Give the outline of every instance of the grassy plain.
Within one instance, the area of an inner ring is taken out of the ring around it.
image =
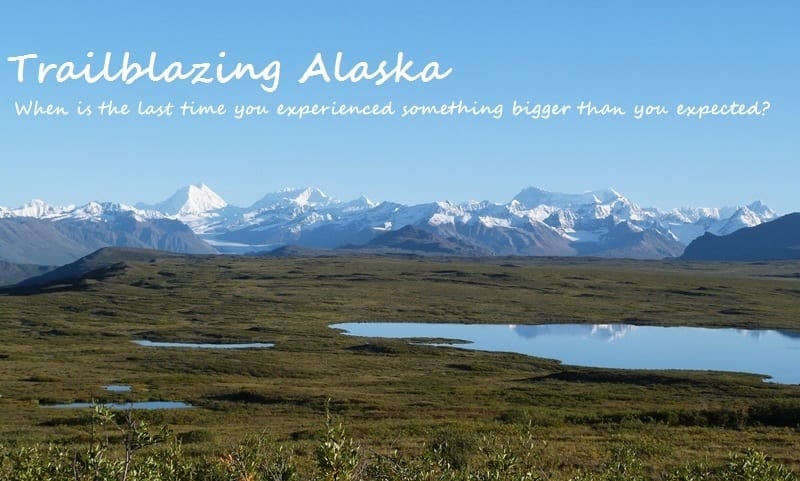
[[[123,268],[110,270],[105,278],[23,295],[0,295],[0,440],[8,445],[45,441],[85,442],[89,415],[82,410],[57,410],[42,405],[75,401],[124,401],[179,400],[193,404],[193,409],[143,413],[151,422],[168,424],[180,437],[187,452],[200,454],[226,446],[249,433],[266,433],[277,441],[290,444],[300,456],[312,450],[324,419],[325,401],[354,438],[375,452],[420,449],[421,444],[447,438],[469,457],[483,434],[514,439],[522,429],[536,438],[540,465],[562,473],[599,465],[616,445],[634,446],[655,474],[687,462],[721,463],[730,454],[754,447],[796,470],[800,465],[800,387],[765,383],[758,376],[732,373],[610,370],[567,366],[556,361],[519,355],[411,345],[401,340],[372,340],[344,336],[327,327],[331,323],[366,320],[530,324],[563,322],[768,328],[800,331],[800,262],[746,263],[703,263],[531,258],[459,259],[377,256],[324,256],[291,258],[154,256],[151,260],[126,262]],[[148,348],[132,344],[131,339],[226,342],[275,342],[273,349],[231,351]],[[106,384],[131,384],[130,393],[106,393]]]

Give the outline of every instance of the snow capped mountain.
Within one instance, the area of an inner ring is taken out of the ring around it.
[[[155,205],[137,204],[136,207],[145,210],[150,210],[160,212],[168,216],[188,217],[195,216],[200,216],[211,211],[222,209],[228,205],[220,196],[203,183],[198,185],[189,185],[178,190],[170,197],[166,200]]]
[[[248,210],[255,211],[266,209],[273,209],[279,207],[295,206],[298,207],[325,207],[336,201],[317,188],[310,187],[303,189],[288,188],[278,192],[268,194],[251,206]]]
[[[370,209],[378,205],[377,203],[373,202],[365,196],[362,196],[354,200],[344,203],[341,207],[342,212],[356,212],[365,210]]]
[[[216,250],[202,240],[186,225],[176,220],[164,219],[161,213],[150,219],[143,212],[123,204],[91,202],[82,206],[53,207],[41,202],[33,202],[19,209],[2,209],[3,212],[22,214],[0,218],[0,261],[42,265],[57,265],[69,263],[98,249],[110,246],[123,246],[202,254],[216,253]]]
[[[115,221],[121,218],[129,217],[141,222],[149,218],[156,218],[161,217],[156,213],[149,213],[124,204],[108,202],[101,203],[95,202],[87,203],[89,204],[63,211],[58,215],[50,217],[54,220],[62,220],[66,219],[91,221],[96,222],[108,222]]]
[[[533,187],[523,189],[510,203],[511,211],[518,216],[522,216],[548,224],[567,233],[582,230],[593,230],[597,220],[613,219],[614,224],[627,220],[645,223],[650,223],[659,216],[658,210],[641,208],[613,189],[593,191],[577,194],[550,193]]]
[[[12,216],[21,217],[44,218],[49,218],[58,216],[75,208],[72,205],[64,207],[60,207],[54,206],[42,200],[35,199],[16,209],[10,210]]]
[[[730,234],[719,236],[708,233],[695,240],[686,248],[682,258],[692,260],[720,260],[753,261],[792,259],[800,259],[800,213],[792,213],[753,227],[742,228]],[[752,205],[753,209],[748,206],[747,210],[759,209],[760,205]]]
[[[530,208],[542,205],[558,206],[565,208],[595,204],[608,204],[618,199],[625,199],[620,194],[613,189],[600,190],[596,191],[588,191],[581,194],[571,194],[557,193],[545,191],[535,187],[527,187],[513,198],[523,206]]]
[[[720,209],[712,208],[680,207],[682,208],[677,208],[665,214],[664,219],[669,222],[688,224],[694,223],[704,218],[715,219],[720,219],[721,217]]]
[[[686,244],[708,232],[717,235],[725,235],[746,227],[752,227],[776,218],[777,214],[758,200],[747,206],[741,207],[707,208],[701,208],[683,207],[666,213],[661,220],[661,225],[667,228],[682,242]]]
[[[766,221],[776,218],[777,214],[759,201],[756,201],[749,205],[737,209],[724,223],[721,227],[714,229],[712,233],[719,235],[726,235],[734,232],[742,228],[756,226]]]
[[[71,205],[65,206],[55,206],[41,200],[35,199],[16,209],[0,208],[0,218],[30,218],[55,221],[66,220],[83,220],[97,222],[115,221],[120,216],[134,218],[139,221],[146,219],[164,217],[161,213],[153,211],[143,211],[124,204],[108,202],[101,203],[93,202],[80,206]]]
[[[208,231],[218,224],[225,221],[226,217],[233,213],[224,211],[228,206],[227,202],[206,185],[201,183],[197,185],[189,185],[178,190],[170,197],[164,201],[153,205],[139,203],[135,206],[144,212],[146,217],[155,218],[163,217],[178,220],[190,226],[195,233],[202,233]]]
[[[364,197],[347,202],[340,201],[314,187],[286,189],[266,195],[248,207],[232,206],[205,184],[185,186],[164,201],[153,205],[139,204],[133,207],[124,204],[92,202],[82,206],[53,206],[37,199],[17,209],[0,207],[0,218],[34,218],[44,220],[104,223],[111,225],[127,219],[140,223],[158,220],[177,221],[188,226],[200,238],[224,252],[246,252],[289,244],[318,248],[364,245],[383,233],[399,230],[407,226],[436,235],[465,251],[526,255],[587,255],[621,257],[657,258],[680,255],[686,244],[707,232],[722,235],[775,218],[777,214],[759,201],[737,208],[684,207],[665,212],[652,208],[642,208],[612,188],[577,194],[553,193],[534,187],[524,188],[506,204],[483,201],[453,202],[445,200],[417,205],[406,205],[389,202],[375,203]]]
[[[567,209],[557,210],[547,217],[543,222],[566,233],[575,232],[575,227],[579,217],[572,211]]]

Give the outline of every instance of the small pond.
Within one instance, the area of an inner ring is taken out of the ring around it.
[[[800,384],[800,332],[788,331],[639,326],[623,324],[595,324],[510,325],[362,322],[334,324],[331,328],[343,330],[346,335],[379,338],[416,339],[431,345],[445,345],[465,349],[502,352],[512,352],[558,360],[570,365],[611,368],[703,370],[743,372],[770,376],[770,381],[789,384]]]
[[[131,386],[129,385],[116,384],[113,384],[104,386],[104,390],[111,392],[130,392],[131,390]]]
[[[147,401],[145,402],[111,403],[102,404],[106,407],[113,410],[153,410],[182,409],[191,408],[191,405],[183,402],[171,401]],[[75,403],[48,405],[41,407],[59,409],[68,409],[91,408],[94,404],[86,402],[73,402]]]
[[[270,348],[274,347],[274,343],[202,343],[180,342],[162,342],[146,340],[134,340],[132,342],[141,346],[150,347],[173,348],[209,349],[257,349]]]

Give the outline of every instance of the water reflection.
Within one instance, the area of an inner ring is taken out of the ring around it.
[[[611,342],[621,339],[631,332],[638,328],[635,325],[623,324],[553,324],[551,325],[510,325],[511,330],[521,337],[528,339],[544,336],[578,336]]]
[[[503,325],[409,323],[389,323],[373,322],[336,324],[331,327],[355,336],[429,340],[456,339],[466,342],[448,345],[458,348],[489,351],[512,352],[560,360],[567,364],[608,368],[706,370],[743,372],[771,376],[771,381],[800,385],[800,333],[789,331],[640,326],[625,324],[594,324]]]
[[[131,386],[129,385],[113,384],[104,386],[104,390],[111,392],[130,392],[131,390]]]

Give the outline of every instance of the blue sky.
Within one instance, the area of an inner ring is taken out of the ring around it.
[[[781,212],[800,210],[798,153],[800,4],[794,1],[610,2],[554,1],[489,2],[191,2],[3,2],[0,6],[0,131],[0,205],[17,206],[34,197],[57,203],[161,201],[184,184],[205,182],[232,204],[249,205],[266,193],[286,187],[315,185],[343,201],[365,194],[372,199],[414,203],[440,199],[507,201],[526,185],[568,193],[613,187],[641,205],[668,208],[684,205],[736,205],[759,199]],[[16,116],[14,102],[34,100],[73,107],[79,102],[155,103],[239,104],[382,103],[425,105],[455,101],[504,106],[503,119],[473,116],[392,118],[210,118],[77,117],[53,118]],[[140,81],[134,84],[36,81],[32,65],[23,84],[16,82],[17,65],[5,58],[34,52],[47,63],[85,62],[87,51],[119,57],[126,51],[145,64],[152,50],[166,63],[217,62],[219,51],[226,51],[226,66],[241,60],[262,67],[274,60],[281,61],[281,82],[277,91],[268,95],[251,80],[205,85]],[[383,84],[297,81],[319,51],[331,67],[337,51],[343,52],[345,65],[394,59],[400,50],[417,65],[435,61],[454,70],[444,81]],[[582,101],[619,105],[629,113],[624,117],[580,117],[573,114],[541,121],[510,115],[512,100],[575,105]],[[765,116],[681,118],[673,114],[675,105],[727,103],[770,102]],[[658,118],[632,119],[633,104],[664,104],[672,114]]]

